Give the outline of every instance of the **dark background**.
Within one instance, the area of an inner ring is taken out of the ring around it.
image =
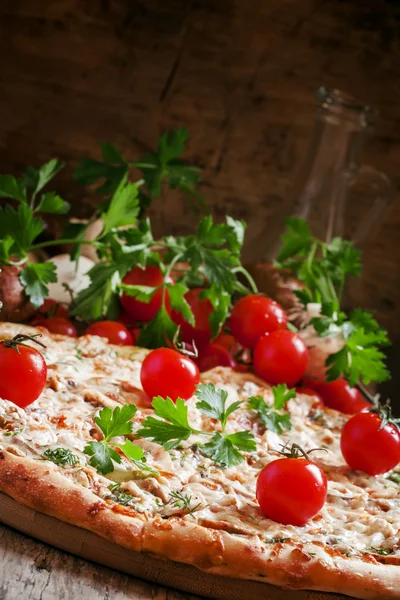
[[[201,190],[217,217],[229,214],[249,221],[246,259],[259,259],[261,240],[278,205],[287,194],[294,173],[303,158],[313,123],[315,90],[322,84],[342,89],[379,108],[381,115],[364,160],[385,171],[399,186],[400,182],[400,2],[385,0],[129,0],[2,0],[0,8],[1,27],[0,42],[0,145],[1,173],[17,172],[29,163],[36,165],[55,155],[68,161],[69,166],[59,177],[59,189],[73,205],[76,214],[89,215],[94,199],[71,182],[71,169],[78,156],[98,156],[98,140],[109,140],[132,158],[153,146],[162,130],[186,126],[191,134],[187,157],[205,168]],[[352,303],[374,309],[395,340],[400,338],[399,304],[400,300],[400,206],[399,201],[364,252],[365,267],[361,281],[352,287]],[[156,229],[179,231],[191,228],[194,219],[181,199],[174,196],[152,208]],[[361,197],[358,208],[361,214],[364,208]]]

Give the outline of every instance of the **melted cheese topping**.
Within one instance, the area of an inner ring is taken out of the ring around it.
[[[205,527],[223,529],[232,534],[257,538],[267,545],[290,538],[291,543],[320,544],[334,549],[345,555],[362,555],[373,552],[372,548],[382,548],[391,557],[399,556],[400,502],[398,485],[383,476],[373,477],[363,473],[351,471],[344,461],[339,447],[340,431],[347,417],[332,410],[318,408],[316,399],[302,394],[289,401],[287,408],[291,415],[292,429],[280,435],[264,429],[255,412],[246,408],[246,402],[229,417],[227,428],[228,433],[249,429],[256,437],[257,451],[246,454],[246,460],[233,468],[220,468],[200,452],[201,437],[193,436],[178,448],[168,451],[145,438],[134,441],[144,449],[148,464],[160,474],[150,477],[137,470],[125,457],[109,476],[104,477],[91,467],[83,450],[88,441],[101,439],[101,434],[94,421],[94,417],[102,406],[116,406],[122,403],[133,403],[139,408],[133,420],[135,431],[146,416],[153,412],[140,385],[140,368],[147,351],[139,348],[115,348],[97,336],[85,336],[76,340],[46,335],[44,341],[47,347],[44,353],[48,367],[47,387],[39,398],[24,411],[5,400],[0,400],[0,445],[14,454],[44,461],[44,451],[61,447],[71,450],[80,460],[75,466],[48,464],[79,485],[89,488],[112,506],[121,503],[129,510],[146,518],[158,515],[166,520],[171,514],[194,520]],[[323,510],[303,527],[285,526],[265,518],[259,508],[255,495],[257,477],[263,467],[279,456],[277,452],[285,442],[295,442],[307,450],[319,447],[327,448],[328,452],[313,456],[328,477],[328,498]],[[271,405],[272,390],[253,375],[233,373],[230,369],[218,368],[202,375],[202,379],[226,390],[229,404],[259,394]],[[189,421],[195,429],[213,430],[216,424],[196,409],[196,398],[188,401]],[[15,334],[15,326],[3,324],[0,331],[2,338]],[[185,507],[175,498],[178,492],[190,499]],[[119,482],[118,491],[125,493],[124,498],[109,487]]]

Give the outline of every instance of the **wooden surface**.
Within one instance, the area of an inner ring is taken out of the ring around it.
[[[364,160],[385,171],[400,185],[400,4],[394,0],[223,0],[31,0],[2,0],[0,8],[0,54],[2,62],[0,73],[0,148],[1,172],[16,172],[28,163],[37,164],[55,155],[72,162],[82,155],[98,156],[97,140],[110,140],[131,157],[153,145],[162,130],[187,125],[191,136],[188,157],[205,168],[202,191],[219,219],[228,213],[249,221],[246,258],[260,258],[264,238],[302,160],[313,123],[314,106],[313,93],[322,84],[342,89],[379,108],[381,116]],[[353,303],[376,309],[381,320],[399,338],[400,319],[396,318],[400,303],[400,206],[399,202],[365,252],[365,269],[361,283],[353,287]],[[154,207],[153,216],[157,231],[186,231],[195,221],[181,200],[171,196]],[[70,181],[71,165],[59,178],[60,188],[81,214],[89,214],[93,200]],[[362,197],[357,202],[360,213],[365,209]]]
[[[0,524],[0,600],[7,600],[86,600],[202,600],[197,596],[193,596],[148,583],[72,556],[30,538]]]

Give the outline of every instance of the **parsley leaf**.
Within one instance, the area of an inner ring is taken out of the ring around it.
[[[129,460],[139,468],[152,474],[157,473],[145,464],[143,449],[138,446],[134,446],[128,438],[122,445],[112,441],[112,438],[132,433],[133,429],[133,425],[131,419],[137,411],[136,405],[126,404],[122,408],[117,407],[112,410],[108,407],[103,408],[95,418],[96,423],[104,435],[104,439],[100,442],[96,441],[92,441],[87,444],[84,449],[84,453],[90,456],[89,464],[94,467],[102,474],[106,475],[114,470],[113,461],[117,463],[121,463],[121,457],[116,448],[120,449]]]
[[[42,190],[45,186],[66,164],[56,159],[52,159],[38,168],[32,167],[28,167],[25,172],[24,181],[27,188],[33,195],[34,198],[38,192]]]
[[[166,308],[162,305],[153,320],[147,323],[140,331],[138,341],[138,345],[151,349],[162,347],[168,347],[168,341],[173,342],[178,327],[171,319]]]
[[[16,210],[11,205],[7,204],[4,208],[0,208],[0,239],[4,239],[8,235],[12,237],[14,242],[10,252],[14,257],[23,257],[28,252],[33,241],[43,230],[43,222],[34,216],[34,211],[25,204],[19,204]]]
[[[137,435],[143,437],[152,439],[153,441],[162,445],[166,449],[171,449],[179,445],[181,441],[188,439],[193,432],[191,427],[188,422],[188,409],[183,400],[179,397],[175,403],[169,398],[164,399],[160,396],[153,398],[152,404],[155,414],[159,419],[149,416],[142,423],[142,427],[137,431]]]
[[[296,396],[295,390],[291,389],[288,390],[286,384],[280,384],[277,386],[273,386],[272,389],[274,400],[273,407],[269,407],[261,396],[251,397],[248,402],[249,407],[257,411],[262,422],[266,428],[278,434],[282,434],[284,430],[291,430],[291,418],[289,413],[285,413],[277,412],[283,410],[287,401]]]
[[[117,317],[119,313],[118,298],[116,293],[121,280],[121,276],[118,270],[118,266],[114,264],[109,265],[99,262],[88,273],[91,281],[90,285],[79,293],[72,305],[70,311],[71,316],[80,317],[85,320],[96,320],[106,315],[110,318]]]
[[[30,299],[30,301],[35,308],[39,308],[43,303],[44,299],[48,296],[48,290],[47,283],[53,283],[57,281],[56,266],[50,262],[45,262],[43,263],[29,263],[20,273],[19,278],[25,289],[25,292]]]
[[[228,416],[240,407],[241,401],[233,402],[230,406],[226,408],[226,402],[228,397],[228,393],[222,389],[217,390],[213,384],[209,383],[210,384],[199,384],[194,395],[201,401],[196,403],[196,407],[205,415],[221,422],[222,429],[224,432]]]
[[[64,214],[68,212],[70,207],[70,204],[64,200],[57,194],[53,192],[49,192],[42,195],[39,203],[36,209],[37,212],[49,213],[54,214]]]
[[[26,192],[24,186],[22,182],[11,175],[0,175],[0,197],[5,197],[14,199],[24,203],[26,202]]]
[[[202,450],[205,454],[214,460],[218,465],[230,467],[239,464],[244,460],[244,457],[239,450],[246,451],[254,451],[256,448],[256,444],[253,435],[248,431],[243,431],[232,434],[226,435],[223,435],[217,432],[214,434],[210,442],[203,445]]]
[[[188,291],[188,287],[182,283],[178,283],[172,284],[167,284],[168,293],[169,297],[169,301],[171,308],[181,313],[182,317],[192,325],[196,324],[195,323],[194,316],[190,306],[184,297],[184,294]]]
[[[279,252],[277,260],[281,263],[294,256],[303,256],[307,254],[311,247],[313,239],[310,231],[307,222],[302,219],[294,217],[289,217],[285,222],[288,231],[282,235],[282,245]]]
[[[104,223],[104,228],[102,236],[107,234],[111,229],[135,223],[140,210],[138,192],[141,182],[125,184],[125,179],[123,179],[116,190],[109,204],[106,212],[102,213],[101,217]]]
[[[391,481],[400,485],[400,471],[394,471],[386,478],[389,479]]]

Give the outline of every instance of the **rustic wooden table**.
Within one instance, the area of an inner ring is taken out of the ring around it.
[[[32,539],[0,524],[0,600],[81,600],[202,600],[198,597],[157,586],[75,557]]]

